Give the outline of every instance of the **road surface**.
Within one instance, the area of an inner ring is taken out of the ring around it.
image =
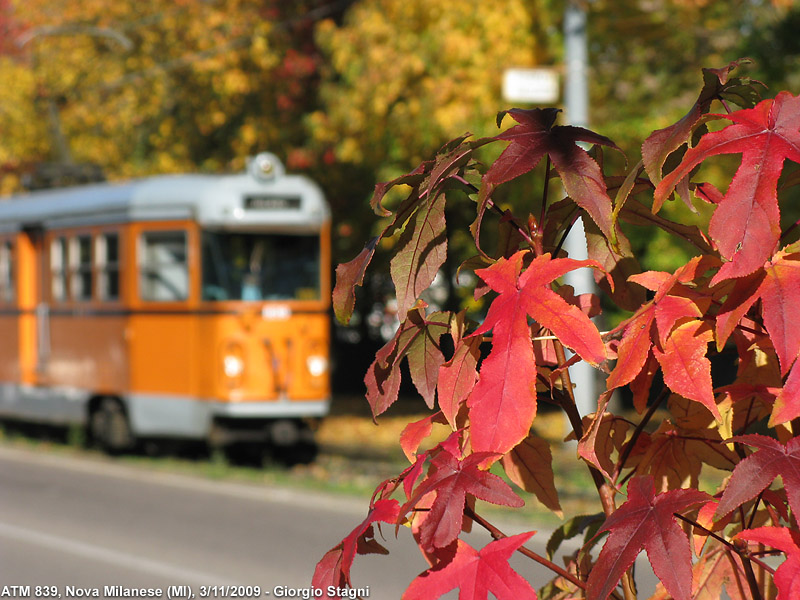
[[[276,597],[276,591],[297,590],[297,598],[309,586],[316,562],[366,516],[367,499],[348,499],[313,492],[208,480],[159,472],[92,457],[76,457],[0,447],[0,586],[18,586],[18,597],[44,597],[50,590],[65,597],[91,597],[95,589],[104,598],[107,585],[118,591],[145,588],[166,593],[190,589],[199,599],[201,590],[210,598],[232,596],[220,586],[230,585],[259,586],[263,597]],[[383,529],[391,556],[358,556],[352,573],[355,586],[370,588],[370,599],[399,599],[409,582],[427,566],[404,528],[396,540],[391,526]],[[527,579],[544,583],[550,576],[528,560],[520,558],[512,563]],[[471,536],[470,542],[479,547],[491,540],[482,532]],[[540,534],[530,541],[543,544],[548,536]]]

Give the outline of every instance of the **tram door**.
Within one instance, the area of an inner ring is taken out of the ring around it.
[[[23,230],[20,236],[19,249],[19,266],[20,338],[20,374],[22,383],[30,385],[43,384],[49,355],[50,339],[49,307],[45,295],[47,280],[47,261],[44,231],[41,227],[31,227]]]

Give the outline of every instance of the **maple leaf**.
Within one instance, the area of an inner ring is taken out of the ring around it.
[[[445,547],[452,543],[458,536],[463,524],[463,511],[468,494],[490,503],[516,507],[524,506],[524,501],[514,493],[510,486],[497,476],[480,469],[480,464],[492,457],[492,453],[474,453],[460,461],[449,449],[444,449],[433,458],[426,478],[418,485],[409,501],[399,510],[403,515],[414,506],[419,499],[433,491],[437,492],[436,498],[427,515],[420,531],[421,546],[427,551]]]
[[[536,533],[528,532],[494,541],[478,551],[459,539],[455,554],[450,561],[441,563],[416,578],[410,585],[402,596],[403,600],[434,600],[454,589],[459,588],[458,600],[487,600],[490,592],[498,600],[525,600],[537,598],[535,591],[528,582],[509,566],[508,560],[514,552]]]
[[[785,446],[775,439],[757,434],[750,434],[732,437],[727,441],[742,443],[759,449],[740,462],[734,470],[723,493],[715,515],[715,520],[723,517],[739,506],[761,493],[778,475],[782,476],[789,504],[794,514],[800,514],[800,437],[791,438]]]
[[[774,580],[778,590],[777,600],[792,600],[800,597],[800,532],[782,527],[762,527],[742,531],[735,537],[770,546],[786,553],[786,559],[775,571]]]
[[[751,109],[739,110],[727,115],[714,115],[734,122],[724,129],[704,135],[696,146],[688,150],[679,166],[658,184],[654,197],[655,210],[681,180],[708,157],[721,154],[742,153],[742,161],[725,195],[717,206],[709,224],[709,233],[720,253],[729,262],[723,265],[711,281],[712,285],[722,280],[749,275],[764,264],[776,249],[781,233],[779,208],[777,198],[777,183],[782,171],[785,158],[800,163],[800,97],[794,97],[787,92],[782,92],[773,100],[764,100]]]
[[[525,438],[536,413],[536,368],[528,316],[550,330],[587,362],[598,364],[605,359],[605,349],[599,333],[589,318],[577,307],[568,303],[549,287],[552,281],[570,271],[585,266],[600,267],[595,261],[579,261],[565,258],[552,260],[548,253],[535,258],[520,276],[525,251],[520,251],[508,259],[500,259],[495,265],[475,271],[498,295],[491,304],[485,321],[472,335],[480,335],[492,329],[492,350],[481,366],[479,380],[468,399],[471,428],[471,443],[474,451],[504,454]]]
[[[399,504],[397,500],[391,499],[382,499],[374,503],[366,519],[360,524],[334,548],[327,552],[317,565],[312,580],[312,585],[325,590],[329,585],[339,587],[351,584],[350,575],[350,569],[360,544],[372,538],[373,523],[378,522],[395,523],[399,516]]]
[[[669,420],[664,420],[649,438],[649,442],[640,455],[629,460],[627,466],[635,466],[637,474],[652,474],[657,490],[677,489],[686,485],[697,488],[703,464],[707,464],[718,469],[731,469],[736,461],[736,456],[723,443],[716,429],[687,429],[675,427]]]
[[[644,548],[656,575],[675,600],[689,600],[691,596],[692,569],[690,542],[672,515],[708,500],[710,496],[695,489],[678,489],[655,495],[653,478],[647,477],[633,477],[628,484],[628,500],[609,516],[599,532],[610,531],[609,536],[587,581],[587,600],[605,600],[611,593],[627,569],[632,565],[640,551]]]
[[[625,420],[605,411],[613,392],[606,392],[599,397],[597,412],[590,416],[584,417],[584,433],[578,444],[578,455],[589,463],[596,467],[607,479],[611,480],[614,467],[612,460],[612,452],[618,453],[624,443],[629,423]],[[571,435],[566,439],[571,439]]]
[[[620,150],[610,139],[583,128],[570,126],[553,126],[560,109],[548,108],[544,109],[512,109],[498,114],[498,122],[507,113],[519,124],[498,135],[495,139],[512,142],[484,175],[484,182],[493,186],[509,181],[535,168],[545,154],[549,155],[553,165],[558,172],[568,196],[589,214],[608,239],[615,239],[612,223],[612,206],[601,169],[591,156],[576,143],[581,142],[603,145]]]

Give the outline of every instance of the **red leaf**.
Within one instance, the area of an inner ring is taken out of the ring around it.
[[[347,263],[339,264],[336,268],[336,284],[332,294],[332,302],[337,319],[343,324],[349,321],[354,309],[355,299],[354,289],[356,285],[362,285],[364,273],[372,258],[379,238],[375,237],[369,242],[357,257]]]
[[[788,422],[800,416],[800,361],[796,361],[788,376],[775,401],[769,424],[770,427]]]
[[[459,600],[488,600],[490,592],[498,600],[525,600],[537,598],[535,591],[528,582],[509,566],[508,560],[515,551],[531,538],[534,532],[529,532],[505,538],[492,542],[478,552],[468,544],[459,540],[455,556],[448,562],[430,569],[415,579],[403,595],[403,600],[434,600],[454,589],[459,588]]]
[[[800,261],[790,259],[798,257],[781,250],[765,267],[765,277],[757,292],[762,301],[762,312],[764,323],[779,359],[782,375],[786,374],[800,351],[800,305],[797,300],[800,296]]]
[[[695,257],[673,274],[664,272],[650,271],[632,276],[629,280],[655,292],[653,300],[639,309],[627,322],[617,353],[618,357],[617,363],[607,382],[607,386],[609,390],[628,384],[635,379],[644,366],[653,343],[654,328],[653,323],[657,324],[659,339],[664,343],[675,324],[685,317],[696,317],[704,314],[710,299],[684,285],[690,282],[707,270],[713,263],[706,257]]]
[[[474,338],[463,341],[456,349],[453,358],[439,368],[438,387],[438,400],[440,409],[453,429],[457,428],[456,419],[460,408],[475,386],[478,377],[477,368],[480,341]]]
[[[463,512],[467,494],[491,503],[517,507],[524,506],[524,501],[514,493],[510,486],[497,476],[480,469],[479,465],[493,455],[489,453],[475,453],[461,461],[449,451],[444,449],[432,460],[427,477],[415,490],[411,498],[400,510],[403,515],[414,506],[416,502],[431,491],[437,491],[436,498],[421,528],[420,535],[421,547],[427,551],[446,547],[458,537],[463,521]]]
[[[597,262],[566,259],[551,259],[548,253],[534,259],[529,267],[520,275],[525,252],[518,252],[509,259],[501,259],[490,267],[475,271],[499,295],[491,304],[486,319],[473,335],[480,335],[492,329],[492,351],[482,364],[478,383],[469,397],[472,449],[477,452],[495,452],[503,455],[526,437],[536,413],[536,368],[528,316],[550,330],[584,359],[595,365],[605,360],[605,349],[598,331],[588,317],[577,307],[569,304],[549,287],[552,281],[570,271],[585,266],[598,266]]]
[[[709,224],[709,232],[723,257],[729,260],[712,279],[712,285],[721,280],[748,275],[764,264],[774,252],[780,237],[780,214],[777,199],[777,184],[786,158],[800,163],[800,97],[794,97],[787,92],[782,92],[773,100],[765,100],[753,108],[718,116],[734,123],[722,130],[704,135],[696,146],[687,151],[680,165],[657,185],[654,198],[654,207],[659,205],[674,188],[677,183],[708,157],[719,154],[742,153],[742,162],[727,192],[717,207]]]
[[[732,474],[720,501],[719,506],[715,514],[716,520],[724,516],[742,504],[755,497],[770,485],[778,475],[782,476],[791,509],[794,514],[800,514],[800,438],[796,437],[789,440],[785,446],[775,439],[757,434],[732,437],[729,441],[738,442],[757,448],[756,452],[743,460],[737,465]]]
[[[730,72],[739,65],[739,61],[734,61],[721,69],[703,69],[704,85],[696,102],[687,114],[676,123],[668,127],[653,132],[642,145],[642,155],[645,169],[654,185],[658,184],[662,178],[661,170],[668,156],[681,146],[689,141],[693,130],[703,114],[707,112],[713,100],[719,97],[725,90]]]
[[[495,139],[511,141],[509,145],[484,176],[484,182],[495,186],[515,178],[533,169],[545,154],[549,155],[553,165],[558,172],[568,196],[588,213],[607,238],[614,239],[612,220],[612,203],[607,193],[606,186],[600,167],[577,143],[581,141],[619,149],[611,140],[583,128],[568,126],[554,126],[559,109],[512,109],[506,112],[519,124],[498,135]]]
[[[312,581],[312,586],[324,589],[329,585],[340,587],[346,585],[350,586],[350,570],[360,541],[372,537],[372,524],[378,522],[395,523],[399,515],[399,502],[390,498],[376,501],[366,519],[360,524],[338,545],[329,551],[317,565]]]
[[[628,484],[628,500],[607,518],[606,522],[599,531],[611,532],[587,581],[587,600],[605,600],[611,593],[627,569],[632,565],[640,551],[644,548],[656,575],[675,600],[690,600],[692,589],[691,551],[688,539],[676,521],[673,513],[685,510],[708,500],[708,494],[692,489],[679,489],[655,495],[653,479],[649,477],[633,477]]]
[[[434,418],[442,416],[440,412],[410,423],[402,431],[400,437],[400,444],[407,459],[413,464],[417,461],[417,451],[422,441],[432,433]]]
[[[666,341],[663,352],[654,347],[653,352],[662,368],[665,384],[674,392],[704,405],[720,422],[721,416],[714,399],[710,360],[706,356],[709,342],[714,338],[710,328],[704,321],[694,320],[677,327]]]
[[[778,590],[777,600],[793,600],[800,597],[800,535],[797,531],[779,527],[762,527],[755,529],[742,531],[735,537],[777,548],[786,553],[786,559],[775,571],[774,580]]]

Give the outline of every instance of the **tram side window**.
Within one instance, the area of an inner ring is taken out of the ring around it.
[[[108,301],[118,300],[120,296],[119,283],[119,237],[117,233],[107,233],[99,236],[96,241],[96,266],[98,275],[97,279],[98,283],[98,296],[101,300]]]
[[[189,292],[189,275],[187,259],[187,234],[183,231],[154,231],[142,233],[140,249],[140,294],[143,301],[178,301],[187,299]]]
[[[67,273],[66,269],[67,261],[66,239],[62,238],[57,238],[52,241],[50,251],[51,279],[51,295],[53,300],[58,301],[62,301],[66,300],[67,280]]]
[[[88,235],[82,235],[71,239],[70,249],[71,291],[72,298],[75,300],[90,300],[92,296],[92,281],[93,277],[92,268],[92,238]]]
[[[14,279],[13,246],[10,241],[6,241],[0,244],[0,300],[7,302],[11,302],[15,300]]]

